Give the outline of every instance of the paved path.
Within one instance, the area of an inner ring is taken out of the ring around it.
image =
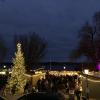
[[[83,95],[85,93],[86,87],[88,83],[89,93],[89,97],[93,99],[88,99],[91,100],[100,100],[100,79],[95,79],[94,77],[94,80],[92,76],[92,78],[88,77],[89,78],[84,77],[82,78],[83,88]]]

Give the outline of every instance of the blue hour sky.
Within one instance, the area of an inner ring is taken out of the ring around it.
[[[77,36],[78,34],[77,32],[86,21],[91,21],[93,16],[95,12],[100,11],[100,0],[0,0],[0,34],[2,34],[5,38],[7,43],[12,43],[13,39],[14,38],[12,38],[15,33],[22,34],[30,32],[35,32],[39,34],[39,35],[47,40],[48,44],[48,51],[45,58],[45,61],[50,61],[50,59],[53,61],[68,61],[69,55],[71,51],[72,50],[77,46],[78,40]],[[13,52],[9,49],[9,54],[8,58],[9,60],[12,58],[12,54]],[[9,46],[7,47],[10,48]]]

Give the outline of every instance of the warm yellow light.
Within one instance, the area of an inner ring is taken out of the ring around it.
[[[3,67],[4,68],[6,68],[5,64]]]
[[[19,42],[17,45],[18,48],[21,48],[21,44]]]
[[[10,76],[12,77],[8,78],[8,84],[6,86],[5,91],[4,89],[5,95],[6,95],[8,91],[11,93],[13,92],[11,91],[14,85],[16,84],[15,94],[19,94],[24,92],[24,88],[26,84],[27,80],[27,77],[25,75],[26,72],[25,67],[24,57],[22,52],[21,49],[21,45],[19,42],[17,45],[17,52],[15,52],[15,58],[14,56],[12,63],[13,61],[13,65],[11,70],[6,70],[10,72],[8,73],[12,75]]]
[[[82,76],[83,75],[79,75],[80,79]]]
[[[1,75],[5,75],[7,73],[5,72],[0,72]]]
[[[89,69],[84,69],[84,73],[87,74],[89,73]]]
[[[42,74],[42,71],[36,71],[35,74]]]
[[[13,73],[11,72],[10,70],[9,74]]]
[[[61,76],[72,75],[70,76],[74,75],[78,75],[78,73],[74,71],[75,72],[71,71],[59,71],[61,72],[57,71],[50,71],[49,74],[57,76]]]

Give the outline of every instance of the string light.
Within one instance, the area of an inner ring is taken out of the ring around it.
[[[17,45],[17,52],[15,54],[15,58],[13,58],[13,63],[11,76],[8,80],[8,85],[7,83],[5,91],[7,92],[7,91],[11,93],[12,93],[12,90],[15,90],[14,93],[15,91],[15,94],[23,93],[24,91],[24,87],[26,84],[27,79],[25,75],[26,69],[25,71],[25,66],[24,62],[25,64],[23,54],[21,51],[21,45],[19,42]]]

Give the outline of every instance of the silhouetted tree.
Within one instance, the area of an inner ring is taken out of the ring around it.
[[[87,57],[89,61],[91,61],[95,62],[99,60],[100,58],[100,52],[99,54],[100,50],[100,12],[97,12],[93,17],[93,22],[94,23],[90,24],[88,22],[83,26],[79,32],[80,36],[79,44],[77,48],[76,49],[72,51],[71,56],[74,60],[75,59],[81,57],[83,55]]]
[[[4,40],[2,36],[0,36],[0,63],[4,61],[7,53],[7,48]]]
[[[46,50],[47,42],[38,35],[39,34],[34,33],[30,33],[28,34],[20,35],[16,35],[14,41],[16,42],[14,43],[19,42],[22,44],[22,49],[24,53],[25,61],[26,65],[27,65],[26,69],[31,69],[33,64],[36,63],[37,63],[45,56]]]

